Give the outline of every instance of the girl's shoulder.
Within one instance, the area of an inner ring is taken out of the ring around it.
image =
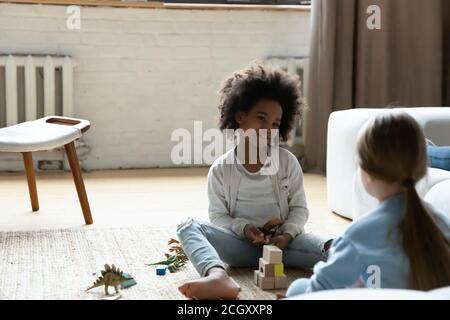
[[[393,230],[397,224],[398,219],[394,218],[396,214],[390,210],[387,213],[385,209],[378,207],[357,220],[352,222],[351,224],[344,233],[344,237],[353,243],[357,243],[362,245],[367,244],[379,243],[381,239],[386,239],[389,232]]]
[[[234,148],[232,148],[232,149],[226,152],[222,155],[215,159],[215,160],[211,165],[209,169],[208,175],[208,179],[210,179],[212,175],[216,176],[223,176],[224,172],[225,165],[232,165],[234,160]]]
[[[218,169],[222,167],[226,164],[234,164],[234,148],[232,148],[217,158],[215,159],[210,168],[211,169]]]
[[[292,164],[296,164],[300,165],[297,157],[290,151],[282,147],[279,147],[279,151],[280,159],[281,160],[288,162],[291,162]]]
[[[279,150],[279,172],[282,176],[286,176],[297,175],[303,176],[303,171],[300,163],[297,157],[290,151],[284,148],[280,147]]]

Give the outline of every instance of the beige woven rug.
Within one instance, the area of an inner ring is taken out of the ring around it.
[[[131,227],[116,229],[87,228],[22,232],[0,232],[0,299],[101,299],[103,295],[103,288],[97,288],[85,293],[86,288],[93,283],[105,263],[114,264],[133,276],[138,284],[130,288],[122,290],[122,299],[185,299],[176,288],[185,281],[199,277],[190,263],[185,267],[176,273],[169,273],[165,276],[157,276],[153,268],[144,264],[162,260],[167,249],[167,240],[174,235],[175,228]],[[253,284],[253,269],[232,269],[231,274],[241,287],[240,299],[275,299],[275,291],[262,291]],[[303,271],[287,269],[286,273],[290,282],[299,277],[308,275]],[[111,287],[109,292],[115,291]]]

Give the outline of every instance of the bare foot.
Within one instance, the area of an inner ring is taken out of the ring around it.
[[[185,283],[179,287],[179,291],[187,297],[191,299],[234,299],[238,296],[240,289],[237,285],[227,274],[222,268],[212,268],[206,277],[191,281]]]

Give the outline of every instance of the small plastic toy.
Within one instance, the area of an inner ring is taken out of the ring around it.
[[[137,283],[133,277],[129,274],[127,273],[123,273],[123,277],[127,280],[121,284],[121,289],[125,289],[130,287],[136,285]]]
[[[270,220],[261,228],[260,228],[262,232],[263,232],[265,236],[269,235],[270,236],[274,236],[277,232],[279,228],[283,223],[280,219],[275,218]]]
[[[165,253],[166,259],[165,260],[150,264],[145,264],[148,266],[152,266],[165,265],[170,272],[173,273],[179,270],[183,266],[187,263],[188,259],[179,241],[175,239],[171,238],[168,242],[169,248],[169,253]]]
[[[156,269],[156,273],[157,275],[162,276],[166,275],[167,266],[165,265],[161,265],[163,266],[157,266]]]
[[[119,294],[118,286],[129,280],[129,279],[125,278],[123,272],[112,263],[112,267],[107,264],[104,265],[105,270],[102,270],[101,273],[102,275],[96,280],[92,286],[86,289],[86,291],[90,290],[97,287],[104,286],[105,288],[105,293],[107,296],[109,295],[108,288],[110,286],[114,287],[116,294]]]

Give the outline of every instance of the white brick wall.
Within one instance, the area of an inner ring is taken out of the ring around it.
[[[75,114],[79,117],[89,119],[93,126],[84,139],[91,151],[82,158],[85,169],[132,168],[171,166],[170,151],[174,144],[169,139],[174,128],[182,127],[193,130],[193,120],[203,120],[203,129],[215,127],[217,122],[217,101],[216,92],[221,80],[232,71],[244,67],[249,61],[274,55],[287,56],[308,55],[310,12],[196,10],[175,10],[93,7],[83,7],[81,13],[81,31],[66,30],[66,6],[4,4],[0,3],[0,53],[43,54],[59,54],[72,56],[77,65],[75,72]],[[0,158],[0,170],[13,170],[22,168],[19,162],[1,160],[20,159],[2,154]]]

